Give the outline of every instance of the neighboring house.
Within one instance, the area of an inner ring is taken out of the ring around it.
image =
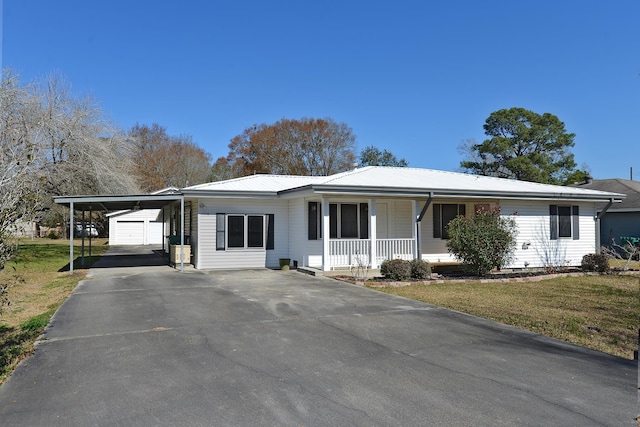
[[[600,231],[600,243],[603,245],[609,245],[613,242],[619,244],[623,243],[621,238],[626,237],[640,238],[640,182],[631,180],[619,179],[602,179],[600,180],[588,179],[585,182],[572,185],[571,187],[619,193],[623,193],[627,195],[626,199],[622,203],[611,206],[601,220]],[[602,209],[604,205],[599,205],[598,210]]]
[[[376,269],[384,259],[400,258],[407,259],[421,258],[434,263],[456,261],[447,250],[446,224],[457,215],[473,215],[478,207],[499,207],[503,215],[513,215],[518,227],[517,246],[512,268],[580,265],[583,255],[596,252],[597,206],[607,202],[618,202],[624,198],[624,194],[542,184],[425,169],[371,166],[328,176],[301,176],[257,175],[187,187],[170,194],[114,197],[100,196],[58,198],[55,202],[79,209],[97,204],[121,207],[139,197],[138,206],[160,208],[159,218],[164,218],[164,236],[185,234],[185,243],[190,245],[191,261],[198,269],[219,269],[279,267],[279,258],[290,258],[294,265],[313,267],[324,270],[339,269],[363,263]]]

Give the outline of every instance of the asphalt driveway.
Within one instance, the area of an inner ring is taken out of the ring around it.
[[[637,376],[635,363],[452,311],[323,278],[314,278],[300,273],[265,270],[206,272],[188,270],[182,273],[165,266],[150,251],[141,261],[142,267],[134,267],[137,248],[128,253],[114,247],[91,271],[91,278],[82,282],[54,317],[34,355],[25,361],[0,389],[0,424],[32,426],[70,425],[293,426],[400,426],[425,425],[488,426],[635,426]]]

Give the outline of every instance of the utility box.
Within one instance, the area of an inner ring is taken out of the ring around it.
[[[173,265],[177,265],[181,263],[181,245],[170,245],[170,263]],[[191,246],[184,244],[184,264],[191,264]]]

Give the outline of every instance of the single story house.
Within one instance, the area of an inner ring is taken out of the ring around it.
[[[170,194],[142,195],[136,206],[143,209],[147,207],[160,209],[158,217],[164,220],[164,237],[177,234],[183,243],[190,246],[190,261],[197,269],[215,269],[279,267],[279,259],[289,258],[294,265],[312,267],[324,270],[340,269],[362,264],[377,268],[383,260],[397,258],[408,259],[420,258],[434,263],[455,261],[446,248],[448,221],[459,215],[473,215],[478,208],[498,207],[503,215],[514,216],[518,228],[517,248],[511,268],[580,265],[583,255],[598,251],[599,221],[608,209],[626,197],[621,193],[550,185],[426,169],[371,166],[327,176],[256,175],[186,187]],[[57,197],[56,202],[77,209],[92,205],[121,207],[136,200],[136,196]],[[597,210],[603,202],[607,208]]]
[[[602,245],[623,244],[623,238],[630,238],[636,242],[640,241],[640,181],[621,179],[588,179],[583,182],[572,185],[572,187],[610,192],[623,193],[627,196],[621,203],[611,207],[601,221],[600,232],[600,241]],[[601,210],[605,205],[599,205],[597,209]]]

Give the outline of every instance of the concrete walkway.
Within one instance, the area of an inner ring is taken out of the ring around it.
[[[0,389],[0,424],[32,426],[72,425],[291,426],[603,426],[634,426],[637,375],[635,363],[477,318],[328,279],[291,272],[264,270],[209,272],[190,270],[182,273],[160,263],[150,251],[142,256],[144,267],[126,267],[138,253],[118,253],[116,248],[101,260],[58,311],[34,355],[25,361]]]

